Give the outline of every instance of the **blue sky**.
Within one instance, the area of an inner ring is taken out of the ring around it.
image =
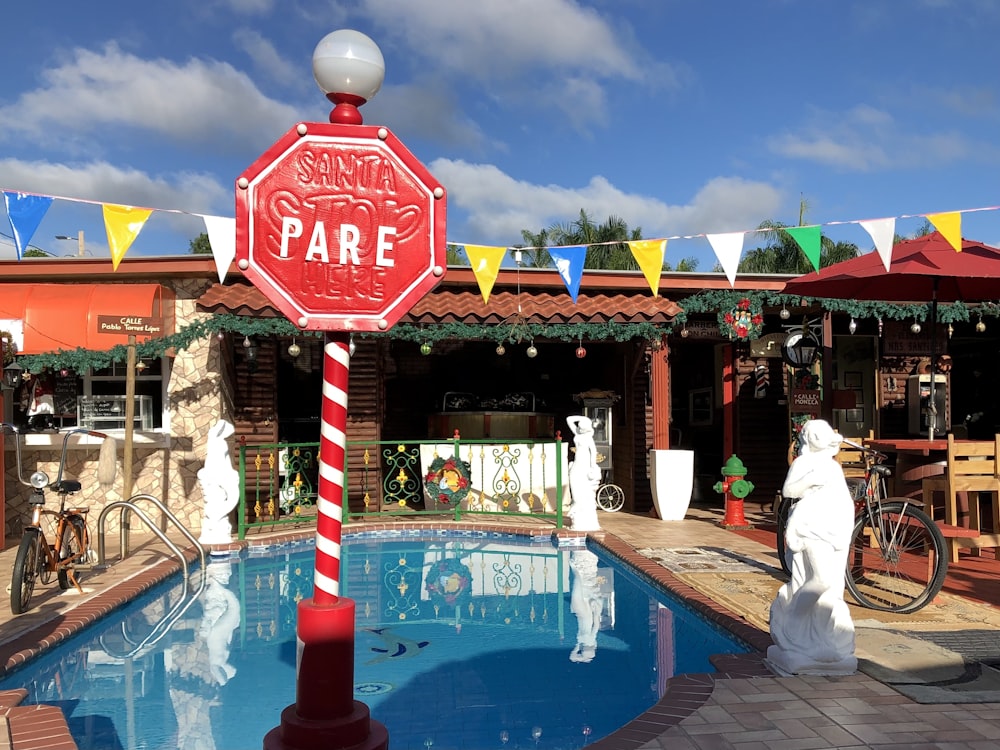
[[[205,229],[199,214],[234,216],[233,180],[296,121],[325,121],[330,108],[311,76],[311,51],[328,31],[352,27],[369,35],[381,46],[387,69],[382,91],[362,109],[366,124],[387,125],[449,190],[448,241],[492,245],[521,243],[521,231],[573,220],[583,207],[598,221],[615,214],[650,238],[752,230],[764,219],[797,224],[801,200],[807,204],[806,222],[824,224],[828,236],[871,249],[871,238],[853,221],[900,216],[896,230],[907,235],[924,223],[921,214],[1000,205],[1000,56],[995,52],[1000,26],[1000,4],[992,0],[736,0],[708,3],[698,0],[324,0],[166,0],[154,3],[58,1],[4,4],[0,66],[0,188],[78,199],[55,201],[31,243],[56,255],[76,253],[76,243],[53,238],[84,230],[88,254],[109,255],[100,202],[157,208],[127,256],[187,253],[189,240]],[[1000,210],[963,214],[963,235],[1000,246]],[[670,240],[666,260],[694,257],[705,272],[715,260],[705,237]],[[11,257],[10,242],[0,235],[0,257]]]

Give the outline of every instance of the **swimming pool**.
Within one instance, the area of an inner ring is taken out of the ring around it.
[[[648,585],[598,548],[560,547],[496,535],[463,533],[424,539],[407,536],[344,536],[342,593],[356,603],[355,694],[389,730],[391,748],[578,748],[619,728],[655,702],[672,674],[712,671],[709,654],[747,652],[746,645]],[[260,747],[264,735],[279,723],[281,710],[295,701],[295,616],[297,600],[311,595],[313,560],[311,543],[246,557],[211,561],[198,596],[187,597],[179,579],[168,583],[0,682],[0,688],[29,687],[29,702],[61,705],[79,748],[187,748],[237,750]]]

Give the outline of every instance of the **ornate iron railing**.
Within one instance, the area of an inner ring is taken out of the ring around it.
[[[564,504],[568,501],[567,478],[568,446],[560,439],[510,441],[464,440],[458,437],[448,440],[385,441],[365,443],[347,442],[343,503],[345,523],[353,519],[410,515],[448,515],[459,521],[466,514],[528,516],[549,520],[562,529]],[[310,522],[316,515],[319,443],[278,443],[240,446],[241,499],[239,509],[238,532],[241,540],[251,528]]]

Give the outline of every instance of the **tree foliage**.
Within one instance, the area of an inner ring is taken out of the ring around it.
[[[208,234],[202,231],[198,236],[191,240],[189,245],[190,253],[195,254],[212,254],[212,250],[209,239]]]

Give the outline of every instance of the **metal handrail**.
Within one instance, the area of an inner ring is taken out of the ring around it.
[[[180,550],[152,520],[145,511],[135,505],[134,501],[138,499],[148,499],[158,506],[196,548],[202,567],[205,568],[206,560],[204,548],[194,537],[160,501],[149,495],[142,494],[134,496],[128,500],[116,501],[105,506],[102,510],[97,522],[98,540],[98,565],[105,565],[105,539],[106,535],[105,524],[106,517],[111,510],[118,508],[122,509],[122,527],[121,531],[122,549],[122,560],[126,557],[129,551],[126,512],[135,512],[146,524],[171,550],[181,561],[185,578],[188,578],[188,564],[186,558]]]

